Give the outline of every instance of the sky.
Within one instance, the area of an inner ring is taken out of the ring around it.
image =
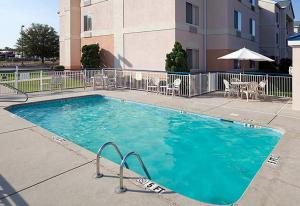
[[[0,15],[1,19],[0,24],[0,48],[4,48],[5,46],[14,47],[16,41],[19,36],[21,25],[25,25],[27,27],[32,23],[38,23],[47,24],[53,27],[58,31],[59,25],[59,20],[57,12],[58,10],[58,4],[59,0],[0,0]],[[300,20],[300,0],[293,0],[294,7],[296,18],[296,20]]]

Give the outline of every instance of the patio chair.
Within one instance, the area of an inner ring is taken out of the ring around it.
[[[135,79],[137,84],[136,85],[137,89],[140,89],[141,83],[142,85],[143,76],[141,72],[136,72],[135,77]]]
[[[257,90],[258,94],[259,95],[263,95],[265,99],[265,96],[266,98],[265,91],[267,83],[264,79],[263,81],[260,82],[258,86],[258,92]]]
[[[96,74],[93,78],[93,88],[95,91],[98,87],[99,88],[103,89],[107,87],[106,83],[104,79],[104,75],[100,74]]]
[[[154,91],[158,94],[159,93],[160,79],[158,78],[154,78],[156,79],[150,79],[148,80],[147,89],[147,93],[150,91]]]
[[[224,87],[225,85],[224,97],[226,97],[226,94],[229,98],[233,92],[234,94],[234,89],[233,89],[231,84],[230,86],[230,83],[225,79],[223,79]]]
[[[176,91],[179,96],[181,95],[180,92],[181,79],[177,78],[179,79],[175,79],[173,83],[171,85],[167,85],[166,89],[166,93],[168,96],[169,92],[170,91],[172,92],[172,96],[175,96]]]
[[[232,90],[234,94],[236,94],[238,97],[240,95],[242,87],[241,89],[240,85],[235,85],[231,83],[237,82],[241,82],[241,80],[237,78],[232,78],[230,81]]]
[[[104,75],[103,77],[105,85],[107,89],[110,88],[117,88],[117,80],[115,72],[113,71],[107,70],[109,71],[104,71]]]
[[[230,81],[230,83],[235,82],[241,82],[241,80],[237,78],[232,78]]]
[[[244,95],[245,93],[247,100],[248,103],[250,96],[252,99],[257,98],[258,92],[258,88],[259,86],[257,82],[252,82],[245,88],[247,89],[242,89],[241,94],[241,98],[243,97],[243,93]]]
[[[59,75],[53,75],[51,78],[50,84],[50,88],[51,92],[52,92],[58,89],[61,91],[63,90],[63,76]]]

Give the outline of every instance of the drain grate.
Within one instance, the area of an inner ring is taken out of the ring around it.
[[[267,162],[273,165],[278,165],[280,157],[281,156],[277,156],[271,155],[268,160]]]

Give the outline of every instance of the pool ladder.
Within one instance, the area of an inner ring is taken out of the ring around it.
[[[122,160],[120,164],[119,187],[116,188],[116,193],[123,193],[127,191],[126,187],[124,185],[124,180],[123,182],[124,177],[123,172],[125,166],[128,170],[129,168],[127,163],[127,159],[131,156],[135,156],[137,159],[141,167],[145,173],[147,177],[147,178],[151,180],[151,177],[141,158],[139,154],[135,152],[130,152],[123,156],[118,147],[115,143],[111,142],[106,142],[108,143],[103,144],[98,151],[96,158],[96,177],[99,178],[103,177],[104,176],[102,172],[101,174],[100,167],[100,160],[102,156],[101,155],[103,151],[106,147],[111,146],[115,149],[116,152],[119,156],[121,160]]]

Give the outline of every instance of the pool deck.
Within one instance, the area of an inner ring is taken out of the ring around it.
[[[171,206],[177,206],[181,205],[196,206],[208,205],[190,199],[169,191],[161,195],[146,191],[136,182],[136,175],[132,172],[126,170],[125,186],[130,190],[123,194],[116,194],[114,191],[119,182],[118,175],[119,166],[107,160],[101,161],[101,167],[106,177],[99,179],[95,178],[95,154],[88,151],[68,141],[61,140],[51,133],[39,127],[8,112],[4,108],[18,102],[0,102],[0,206],[20,205],[24,206],[31,205],[99,205],[146,206],[150,205]],[[237,204],[241,206],[286,206],[300,206],[300,111],[292,111],[291,104],[288,100],[258,101],[247,102],[243,100],[223,97],[214,95],[207,95],[190,99],[152,94],[137,91],[119,90],[117,91],[90,91],[84,92],[78,91],[48,95],[44,94],[38,95],[32,95],[28,102],[34,102],[55,99],[96,94],[144,103],[156,105],[233,120],[272,127],[285,131],[285,135],[271,154],[281,157],[277,165],[265,163]]]

